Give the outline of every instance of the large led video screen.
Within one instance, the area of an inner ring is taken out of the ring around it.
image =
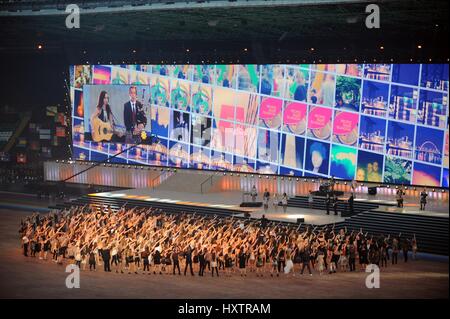
[[[73,109],[73,156],[77,160],[103,161],[137,144],[137,146],[111,159],[113,163],[137,164],[226,171],[316,177],[330,177],[367,182],[448,187],[449,143],[449,64],[352,64],[278,65],[76,65],[70,67],[71,98]]]

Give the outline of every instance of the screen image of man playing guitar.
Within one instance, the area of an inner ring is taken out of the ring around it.
[[[125,143],[129,144],[133,144],[139,142],[139,137],[141,133],[144,129],[147,123],[147,119],[144,112],[143,108],[143,104],[137,100],[137,90],[136,86],[131,86],[129,89],[129,94],[130,100],[124,104],[124,122],[126,130]]]
[[[91,123],[91,129],[92,140],[96,142],[107,141],[118,141],[122,138],[124,134],[120,129],[116,128],[116,122],[109,103],[109,94],[105,91],[101,91],[99,97],[97,105],[90,119]]]

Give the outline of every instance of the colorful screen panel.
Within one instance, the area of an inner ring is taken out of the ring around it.
[[[117,156],[111,162],[229,171],[297,176],[334,177],[347,180],[355,179],[366,182],[423,185],[448,187],[449,112],[448,108],[449,68],[448,64],[391,64],[253,65],[78,65],[70,67],[74,158],[82,160],[103,161],[137,143],[140,145]],[[141,141],[141,132],[158,137]]]

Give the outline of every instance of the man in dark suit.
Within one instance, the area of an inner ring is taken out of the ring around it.
[[[135,130],[138,126],[138,120],[140,112],[142,108],[142,103],[137,100],[137,90],[136,86],[130,86],[129,91],[130,100],[124,104],[124,122],[126,129],[126,143],[131,144],[135,143],[135,135],[134,137]]]

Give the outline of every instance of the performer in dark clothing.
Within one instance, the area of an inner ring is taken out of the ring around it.
[[[184,272],[185,277],[189,265],[190,271],[192,276],[194,276],[193,268],[192,263],[192,250],[190,246],[189,246],[185,252],[185,256],[186,262]]]
[[[338,205],[338,201],[337,197],[334,197],[333,204],[334,215],[338,215],[337,207]]]
[[[147,271],[150,273],[150,266],[148,257],[150,256],[150,253],[148,249],[147,248],[142,252],[141,253],[141,258],[143,261],[144,268],[143,269],[144,272]]]
[[[325,201],[326,207],[327,215],[330,215],[330,203],[331,201],[329,196],[327,194],[327,197]]]
[[[246,276],[246,268],[247,255],[242,247],[240,250],[238,257],[239,265],[239,269],[241,277],[242,276]]]
[[[425,207],[427,203],[427,199],[428,193],[427,195],[426,189],[423,189],[423,190],[420,195],[420,210],[425,210]]]
[[[203,276],[205,268],[206,268],[205,256],[203,251],[200,251],[198,255],[199,265],[199,276]]]
[[[353,193],[352,193],[349,198],[348,201],[350,213],[350,215],[353,215],[354,213],[354,198]]]
[[[264,216],[266,215],[262,215],[261,222],[261,228],[264,229],[267,227],[267,223],[268,221],[266,217]]]
[[[107,247],[102,250],[102,257],[104,264],[104,271],[107,272],[111,272],[110,265],[110,249],[111,248]]]
[[[404,200],[403,196],[405,195],[405,194],[401,188],[397,191],[396,200],[397,198],[397,207],[401,208],[405,207],[403,206]]]
[[[353,243],[352,242],[349,246],[348,250],[348,254],[349,262],[350,271],[355,271],[356,269],[356,262],[355,264],[356,258],[356,249]]]
[[[310,266],[310,251],[308,247],[306,247],[301,255],[303,265],[302,266],[301,274],[302,276],[305,268],[306,267],[307,267],[310,275],[312,275],[311,269]]]
[[[404,259],[405,264],[408,260],[409,243],[409,241],[405,238],[402,243],[402,248]]]
[[[179,249],[175,248],[171,256],[171,257],[173,264],[173,275],[175,275],[175,270],[178,269],[178,275],[181,275],[179,263],[179,255],[178,250]]]
[[[126,139],[126,143],[132,143],[135,138],[137,128],[138,129],[142,129],[147,124],[147,120],[142,110],[143,106],[141,102],[137,100],[137,89],[135,86],[131,86],[129,89],[130,100],[124,104],[124,122],[126,129],[127,134]]]

